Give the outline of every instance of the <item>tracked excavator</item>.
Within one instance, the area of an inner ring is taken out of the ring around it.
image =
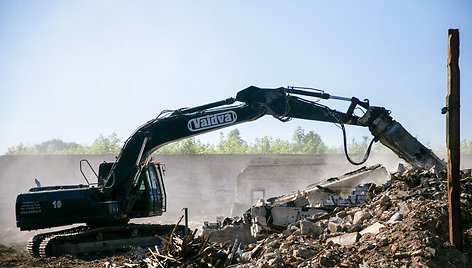
[[[164,164],[151,161],[151,154],[160,147],[178,140],[242,123],[256,120],[265,115],[270,115],[283,122],[294,118],[334,123],[342,129],[347,160],[354,164],[360,164],[366,160],[373,142],[379,141],[415,168],[432,168],[439,170],[445,169],[445,163],[404,129],[401,124],[392,119],[388,110],[382,107],[371,106],[368,100],[335,96],[318,89],[295,87],[285,87],[270,89],[251,86],[237,93],[236,98],[230,98],[197,107],[163,111],[160,115],[141,126],[128,138],[114,162],[104,162],[98,166],[97,182],[84,184],[63,186],[38,186],[18,195],[16,202],[16,222],[20,230],[34,230],[76,224],[86,224],[81,226],[34,236],[28,243],[28,251],[34,256],[55,256],[67,253],[76,254],[116,249],[126,246],[157,244],[156,237],[175,230],[175,226],[128,224],[129,219],[161,215],[166,209],[166,194],[163,182],[165,168]],[[369,128],[373,138],[363,160],[359,162],[352,160],[347,153],[345,124]],[[322,104],[320,100],[343,100],[350,103],[346,112],[337,111]],[[364,112],[361,116],[355,115],[354,111],[359,108]]]

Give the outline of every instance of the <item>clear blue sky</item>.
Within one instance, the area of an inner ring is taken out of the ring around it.
[[[162,110],[199,105],[235,96],[236,92],[248,86],[277,87],[291,85],[324,88],[329,94],[370,99],[372,105],[383,106],[392,111],[392,116],[423,142],[435,147],[445,144],[445,117],[439,110],[445,105],[447,69],[447,29],[459,27],[461,44],[460,66],[461,70],[462,138],[472,139],[472,77],[472,5],[470,1],[4,1],[0,3],[0,154],[6,152],[7,148],[22,142],[30,145],[54,138],[90,145],[99,134],[109,135],[115,131],[122,142],[141,124],[154,117]],[[317,132],[329,146],[342,145],[341,131],[332,124],[297,120],[284,124],[268,117],[238,127],[244,139],[251,142],[257,137],[267,135],[288,140],[297,126]],[[350,127],[347,135],[358,138],[368,134],[367,130]],[[217,143],[218,133],[200,135],[201,141]],[[327,101],[326,105],[341,109],[347,108],[334,101]]]

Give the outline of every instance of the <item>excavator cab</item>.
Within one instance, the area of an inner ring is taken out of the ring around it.
[[[140,217],[159,216],[166,211],[166,195],[163,180],[165,169],[165,165],[157,162],[149,162],[143,169],[140,176],[143,177],[137,182],[140,184],[137,190],[137,200],[131,211],[131,217]]]

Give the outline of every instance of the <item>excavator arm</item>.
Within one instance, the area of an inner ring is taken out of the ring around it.
[[[386,109],[382,107],[371,106],[367,100],[334,96],[319,90],[292,87],[271,89],[264,89],[251,86],[237,93],[236,97],[196,107],[163,112],[156,118],[139,127],[125,143],[119,155],[113,163],[101,163],[98,174],[98,185],[79,185],[36,187],[17,196],[16,211],[17,226],[22,230],[33,230],[86,222],[89,227],[81,226],[75,228],[35,235],[28,244],[28,251],[35,256],[52,256],[64,253],[81,253],[106,249],[116,249],[131,245],[144,245],[155,244],[156,235],[168,231],[174,233],[176,227],[125,225],[121,224],[133,218],[161,215],[165,209],[165,189],[162,181],[163,169],[161,164],[150,161],[151,154],[160,147],[174,141],[242,123],[255,120],[265,115],[271,115],[282,122],[294,118],[335,123],[343,129],[344,145],[347,158],[351,163],[360,164],[368,158],[368,152],[361,163],[356,163],[348,157],[344,124],[368,127],[374,137],[368,151],[375,140],[381,142],[414,167],[444,169],[445,165],[434,153],[409,134],[399,123],[393,120]],[[350,103],[346,112],[337,111],[317,102],[312,98],[345,100]],[[353,111],[362,107],[366,112],[361,116],[356,116]]]
[[[443,169],[445,165],[433,152],[425,147],[389,115],[389,111],[382,107],[370,106],[368,100],[362,101],[356,98],[348,98],[333,96],[322,91],[305,88],[297,88],[291,87],[285,88],[267,89],[251,86],[237,93],[236,97],[192,108],[185,108],[173,111],[168,111],[138,128],[126,142],[107,176],[101,183],[104,192],[130,209],[132,205],[128,200],[133,187],[133,180],[139,177],[142,168],[149,160],[150,155],[158,148],[174,141],[242,123],[255,120],[265,115],[270,115],[282,121],[286,121],[292,118],[329,122],[341,125],[344,132],[344,124],[368,127],[374,137],[373,141],[379,141],[390,149],[414,167]],[[311,97],[323,99],[337,99],[351,102],[347,112],[340,112],[311,100],[305,97]],[[360,117],[353,114],[354,110],[359,107],[366,109],[366,113]]]

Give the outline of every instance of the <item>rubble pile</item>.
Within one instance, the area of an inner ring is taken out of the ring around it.
[[[165,242],[165,246],[160,249],[157,246],[153,249],[150,248],[146,258],[141,261],[141,264],[145,264],[149,267],[225,267],[236,261],[236,251],[239,249],[240,245],[237,240],[232,244],[229,240],[225,243],[218,243],[210,242],[208,236],[204,236],[194,237],[198,230],[195,230],[182,238],[171,235],[168,240],[163,238]]]
[[[224,243],[212,243],[209,236],[195,237],[195,231],[183,238],[173,237],[166,240],[166,246],[161,249],[149,249],[140,265],[150,267],[470,267],[472,252],[472,180],[470,169],[462,173],[461,187],[461,198],[464,234],[464,248],[462,252],[449,245],[448,220],[447,185],[444,173],[437,174],[430,171],[405,171],[392,174],[392,179],[383,185],[371,187],[368,195],[369,199],[366,203],[343,207],[339,207],[328,213],[313,215],[290,224],[285,228],[269,228],[266,236],[253,243],[243,246],[237,240]]]
[[[178,236],[175,231],[168,237],[161,237],[165,246],[145,249],[134,249],[128,254],[119,258],[108,258],[105,267],[210,267],[283,267],[472,267],[472,181],[471,170],[463,170],[461,182],[461,205],[464,235],[462,252],[449,244],[448,219],[447,184],[445,174],[425,170],[419,171],[402,170],[393,174],[386,183],[361,188],[368,200],[364,202],[336,208],[295,220],[284,227],[273,225],[274,220],[261,221],[263,217],[247,219],[250,214],[246,214],[238,220],[225,219],[222,229],[208,235],[197,236],[197,229],[185,236]],[[212,242],[211,236],[232,226],[233,230],[225,232],[232,235],[250,233],[255,221],[268,227],[258,233],[258,239],[255,243],[244,241],[244,236],[224,242]],[[299,202],[304,194],[297,193],[292,200]],[[59,263],[69,263],[63,257]],[[235,232],[238,228],[246,230]]]
[[[470,263],[467,256],[471,256],[472,226],[472,180],[469,170],[463,172],[461,197],[464,234],[464,253],[449,245],[448,222],[447,186],[445,174],[438,174],[428,171],[408,171],[394,173],[390,181],[384,185],[375,187],[370,201],[359,206],[335,209],[332,213],[317,217],[311,217],[291,224],[281,233],[272,234],[266,238],[246,247],[241,254],[241,262],[235,267],[316,267],[321,266],[358,267],[468,267]]]

